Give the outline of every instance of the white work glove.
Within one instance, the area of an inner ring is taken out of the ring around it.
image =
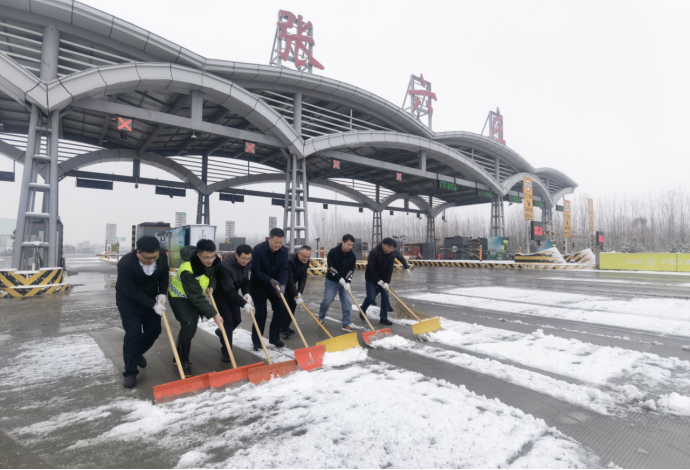
[[[156,297],[156,301],[157,303],[165,305],[167,299],[165,294],[160,294]]]
[[[384,289],[387,290],[389,286],[387,283],[385,283],[381,280],[376,283]]]
[[[344,287],[345,287],[345,288],[349,293],[350,289],[350,284],[348,283],[346,283]]]
[[[408,272],[406,273],[411,274],[411,270],[409,268],[405,270]]]
[[[246,294],[244,297],[244,299],[248,304],[252,304],[253,302],[253,300],[250,294]]]
[[[380,279],[377,283],[378,285],[382,287],[384,286],[384,282],[381,280]]]
[[[160,303],[156,303],[153,308],[155,312],[159,315],[161,315],[161,312],[165,309],[164,305]]]
[[[303,299],[300,297],[296,297],[295,300],[296,304],[299,305],[303,304]]]
[[[339,282],[339,283],[342,287],[346,287],[347,283],[344,278],[341,277],[338,282]]]
[[[242,308],[242,309],[245,313],[249,314],[252,306],[251,307],[251,303],[247,302]]]

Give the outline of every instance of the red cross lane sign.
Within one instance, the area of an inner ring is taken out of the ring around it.
[[[245,153],[249,153],[254,154],[256,153],[255,148],[256,143],[245,142]]]
[[[118,117],[117,126],[118,130],[123,131],[132,132],[133,123],[131,119],[120,117]]]
[[[398,172],[396,174],[396,180],[398,181],[402,181],[402,173]]]
[[[334,158],[333,163],[333,169],[341,169],[340,167],[341,161],[339,160],[335,160]]]

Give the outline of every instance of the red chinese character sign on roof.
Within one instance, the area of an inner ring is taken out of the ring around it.
[[[489,133],[489,138],[498,142],[506,146],[506,142],[503,137],[503,117],[500,113],[500,109],[498,107],[496,112],[491,111],[490,110],[481,133],[483,136],[483,133],[486,128],[487,122],[490,126]]]
[[[418,119],[428,115],[428,126],[431,130],[432,126],[433,106],[432,101],[437,99],[437,95],[431,91],[431,83],[425,80],[422,73],[419,77],[411,75],[407,91],[403,105],[403,110],[409,112]],[[411,99],[408,105],[408,97]]]
[[[313,55],[313,48],[315,44],[313,36],[313,26],[311,22],[304,22],[302,15],[295,16],[292,12],[280,10],[278,15],[278,19],[273,48],[271,55],[270,65],[283,66],[282,62],[293,62],[298,71],[312,73],[312,67],[324,70],[323,66]],[[293,28],[297,31],[292,33]]]

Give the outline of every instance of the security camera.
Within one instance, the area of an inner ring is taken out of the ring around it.
[[[138,189],[138,183],[135,183],[135,189]]]
[[[196,140],[197,138],[196,134],[195,133],[194,131],[191,136],[191,139]]]

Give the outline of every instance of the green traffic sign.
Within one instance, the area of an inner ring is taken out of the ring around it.
[[[507,197],[507,201],[513,203],[522,203],[522,198],[516,196],[508,195]]]
[[[482,190],[477,189],[477,196],[487,198],[492,198],[492,191]]]
[[[533,203],[534,206],[537,207],[543,208],[544,207],[544,203],[541,201],[534,200]]]
[[[556,208],[556,210],[560,212],[564,212],[564,209],[562,205],[557,205]]]
[[[444,189],[453,191],[457,191],[458,189],[457,185],[454,183],[447,182],[439,180],[438,181],[438,188],[440,189]]]

